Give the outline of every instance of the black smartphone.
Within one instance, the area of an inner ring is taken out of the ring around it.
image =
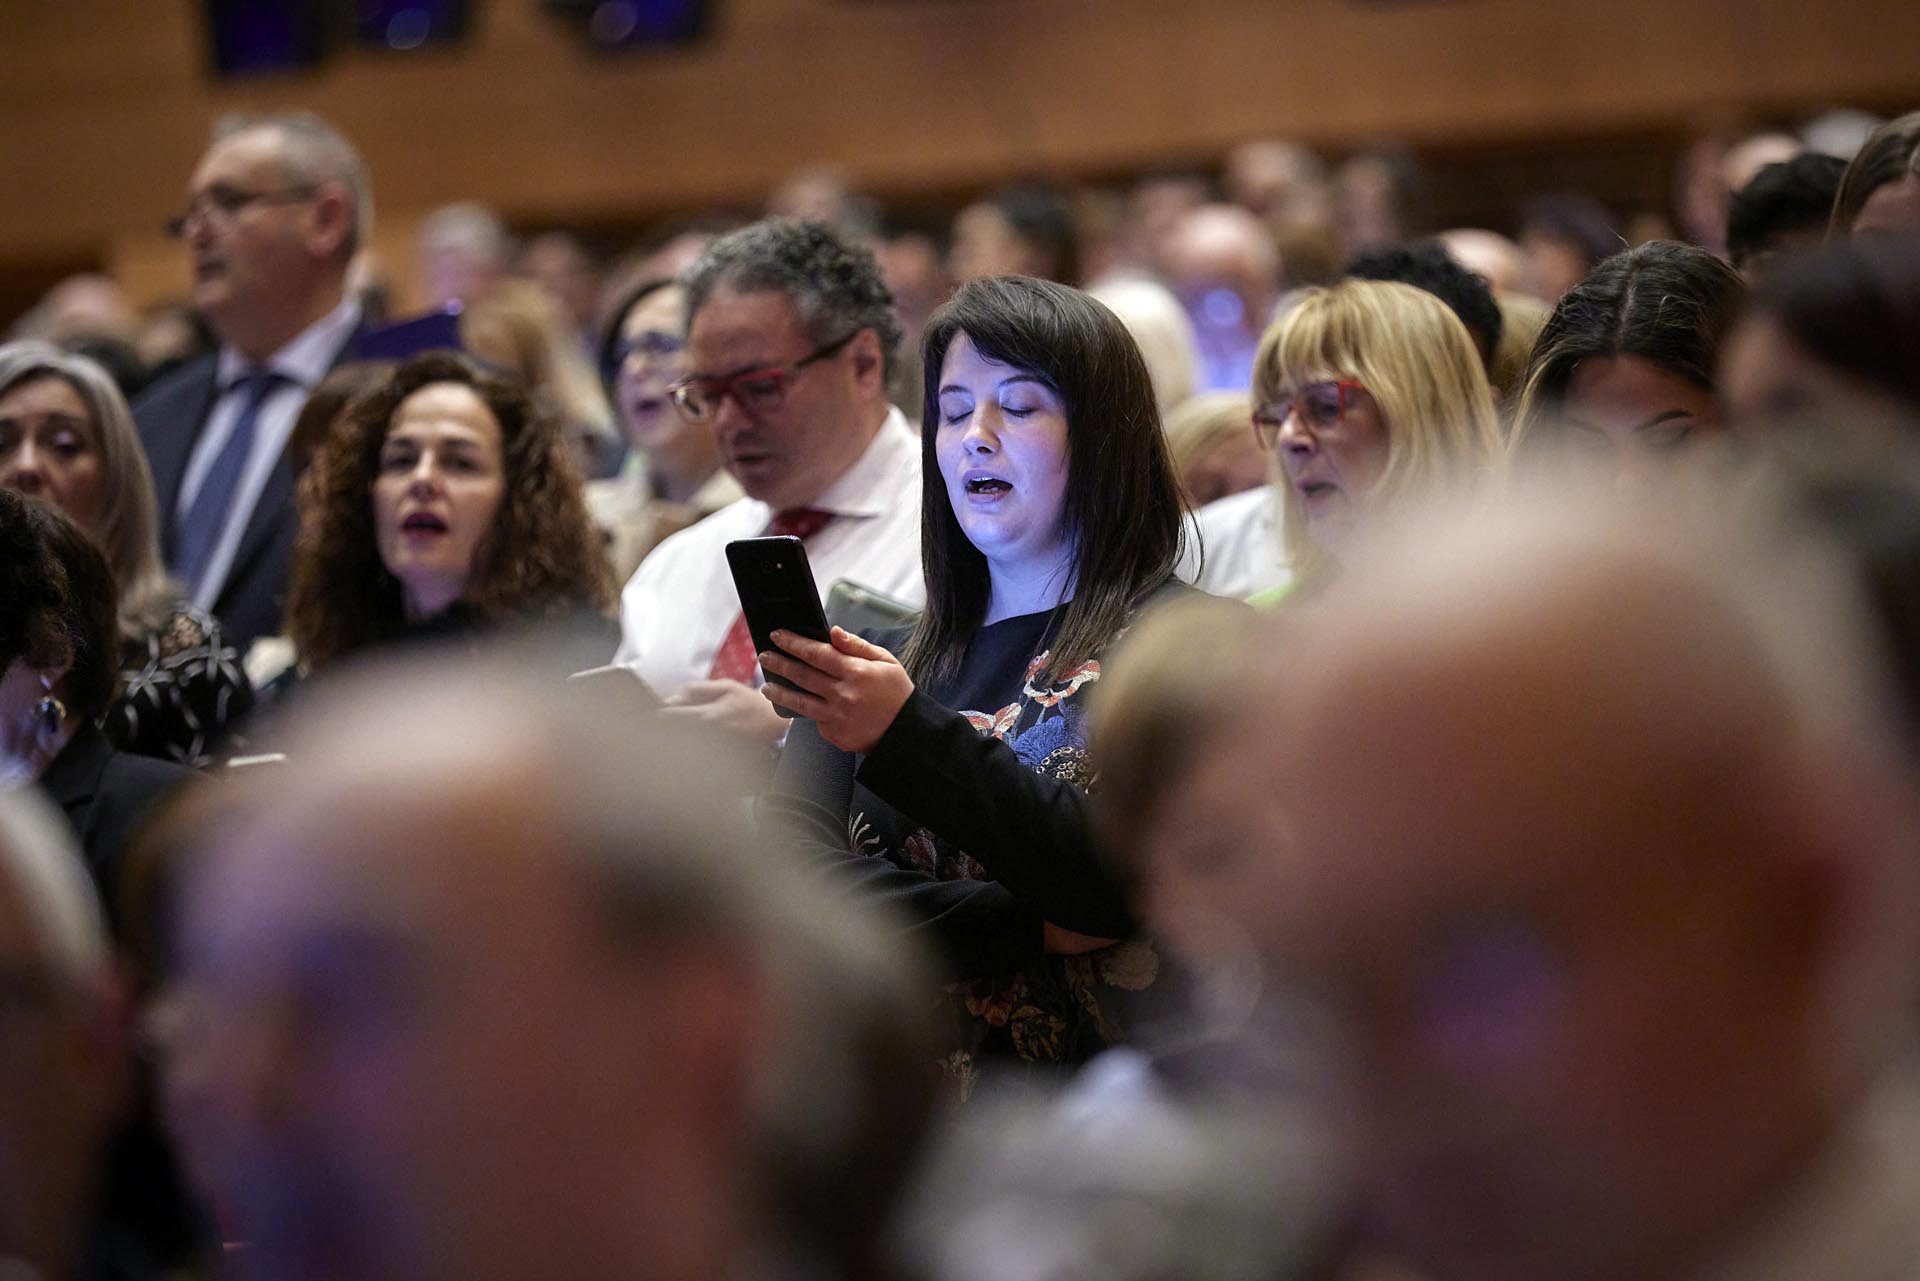
[[[829,628],[802,541],[793,536],[771,536],[731,541],[726,547],[727,558],[756,654],[775,648],[769,636],[775,630],[786,630],[824,643],[829,642]],[[793,688],[792,683],[764,671],[767,679]],[[793,716],[787,708],[776,708],[783,716]]]

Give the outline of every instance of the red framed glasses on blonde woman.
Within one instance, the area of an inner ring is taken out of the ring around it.
[[[1276,448],[1281,430],[1290,415],[1297,413],[1302,423],[1316,435],[1337,428],[1344,418],[1351,394],[1367,391],[1361,382],[1345,379],[1332,379],[1307,384],[1290,395],[1284,395],[1255,409],[1252,418],[1253,429],[1262,448],[1271,451]]]

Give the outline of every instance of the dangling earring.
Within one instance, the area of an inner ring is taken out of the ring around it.
[[[44,733],[49,736],[58,735],[68,712],[63,702],[52,693],[52,680],[43,676],[43,686],[47,692],[36,706]]]

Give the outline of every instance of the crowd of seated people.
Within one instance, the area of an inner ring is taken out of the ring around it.
[[[1581,192],[1544,191],[1500,231],[1435,225],[1428,175],[1399,147],[1327,162],[1299,143],[1250,142],[1205,173],[1155,172],[1126,192],[1021,181],[963,204],[948,232],[900,223],[828,169],[783,184],[762,216],[683,223],[617,262],[560,230],[524,244],[483,204],[442,207],[419,231],[435,312],[399,318],[366,255],[373,181],[348,138],[317,115],[295,112],[223,120],[189,175],[174,230],[193,280],[187,309],[142,318],[108,279],[64,282],[0,344],[0,1274],[315,1281],[790,1277],[1674,1281],[1920,1278],[1920,271],[1920,113],[1859,130],[1839,156],[1773,131],[1690,149],[1666,234],[1644,235]],[[812,572],[812,594],[768,631],[731,558],[756,538]]]

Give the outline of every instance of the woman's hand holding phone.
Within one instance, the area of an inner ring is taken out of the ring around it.
[[[760,692],[770,703],[814,720],[823,739],[841,750],[861,754],[869,752],[891,724],[914,690],[912,679],[891,652],[839,627],[831,628],[829,645],[785,630],[775,630],[770,637],[778,649],[758,655],[764,671],[784,677],[800,688],[792,690],[769,681]]]

